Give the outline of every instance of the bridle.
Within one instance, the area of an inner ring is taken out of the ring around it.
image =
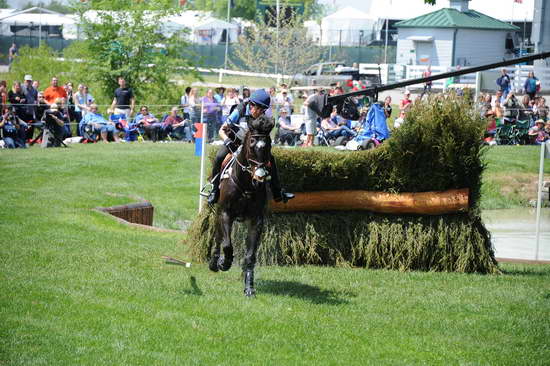
[[[250,157],[251,153],[250,138],[269,138],[268,134],[253,133],[255,134],[249,134],[244,143],[240,145],[235,154],[236,157],[235,160],[243,172],[247,172],[251,176],[252,184],[256,189],[259,184],[263,183],[270,178],[270,177],[265,167],[270,162],[261,162]],[[244,144],[246,159],[246,163],[239,161],[239,157],[240,153],[243,148]],[[262,140],[257,143],[260,144],[269,144]]]

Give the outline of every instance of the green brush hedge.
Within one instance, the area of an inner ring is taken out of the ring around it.
[[[417,192],[463,188],[470,188],[470,208],[468,213],[434,216],[408,215],[392,215],[362,212],[336,212],[269,214],[258,257],[260,264],[296,265],[300,264],[345,265],[405,270],[425,270],[496,273],[498,269],[488,232],[482,223],[478,206],[483,166],[481,159],[484,150],[481,145],[484,123],[468,102],[458,97],[432,98],[424,102],[415,103],[405,123],[380,147],[370,151],[348,152],[314,149],[274,149],[283,184],[289,191],[300,192],[327,190],[352,190],[357,189],[396,192]],[[215,216],[214,210],[204,210],[190,228],[187,242],[192,255],[196,260],[205,261],[208,244],[213,240]],[[244,242],[244,229],[236,224],[233,239],[238,253]]]

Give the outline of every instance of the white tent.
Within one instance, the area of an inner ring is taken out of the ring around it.
[[[66,39],[76,38],[76,21],[74,16],[66,15],[37,7],[33,7],[22,11],[11,12],[0,17],[0,34],[10,36],[16,31],[18,36],[26,36],[33,35],[38,36],[41,31],[41,37],[45,37],[55,35],[61,36]]]
[[[187,36],[190,42],[200,44],[217,44],[225,40],[224,32],[228,31],[230,42],[236,42],[239,34],[240,26],[212,17],[209,12],[191,11],[186,11],[176,16],[169,17],[166,22],[164,27],[164,31],[169,33],[177,29],[188,29],[189,32]]]
[[[377,19],[368,14],[351,7],[346,7],[322,19],[321,26],[321,41],[322,45],[337,45],[350,46],[364,44],[369,40]]]

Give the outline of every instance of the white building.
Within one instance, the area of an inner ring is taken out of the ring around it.
[[[443,8],[434,12],[396,23],[398,29],[397,58],[396,62],[400,64],[444,66],[468,66],[494,62],[515,56],[510,52],[514,47],[513,37],[519,28],[468,8],[469,0],[450,0],[450,8]]]

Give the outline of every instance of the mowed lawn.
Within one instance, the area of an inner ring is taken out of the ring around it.
[[[320,267],[259,267],[257,271],[257,298],[245,299],[238,265],[227,273],[211,273],[204,264],[193,263],[190,269],[163,263],[162,254],[185,259],[184,233],[151,231],[127,226],[90,209],[96,207],[131,203],[142,197],[155,205],[155,225],[176,230],[197,214],[200,159],[193,156],[192,144],[136,144],[74,145],[69,149],[42,149],[34,147],[25,151],[0,151],[0,364],[46,365],[162,365],[166,364],[227,365],[367,364],[378,365],[550,365],[550,265],[502,265],[503,275],[410,272]],[[488,153],[488,175],[493,174],[493,160],[506,154],[528,160],[520,168],[536,175],[538,152],[536,148],[516,147],[520,150],[494,149]]]

